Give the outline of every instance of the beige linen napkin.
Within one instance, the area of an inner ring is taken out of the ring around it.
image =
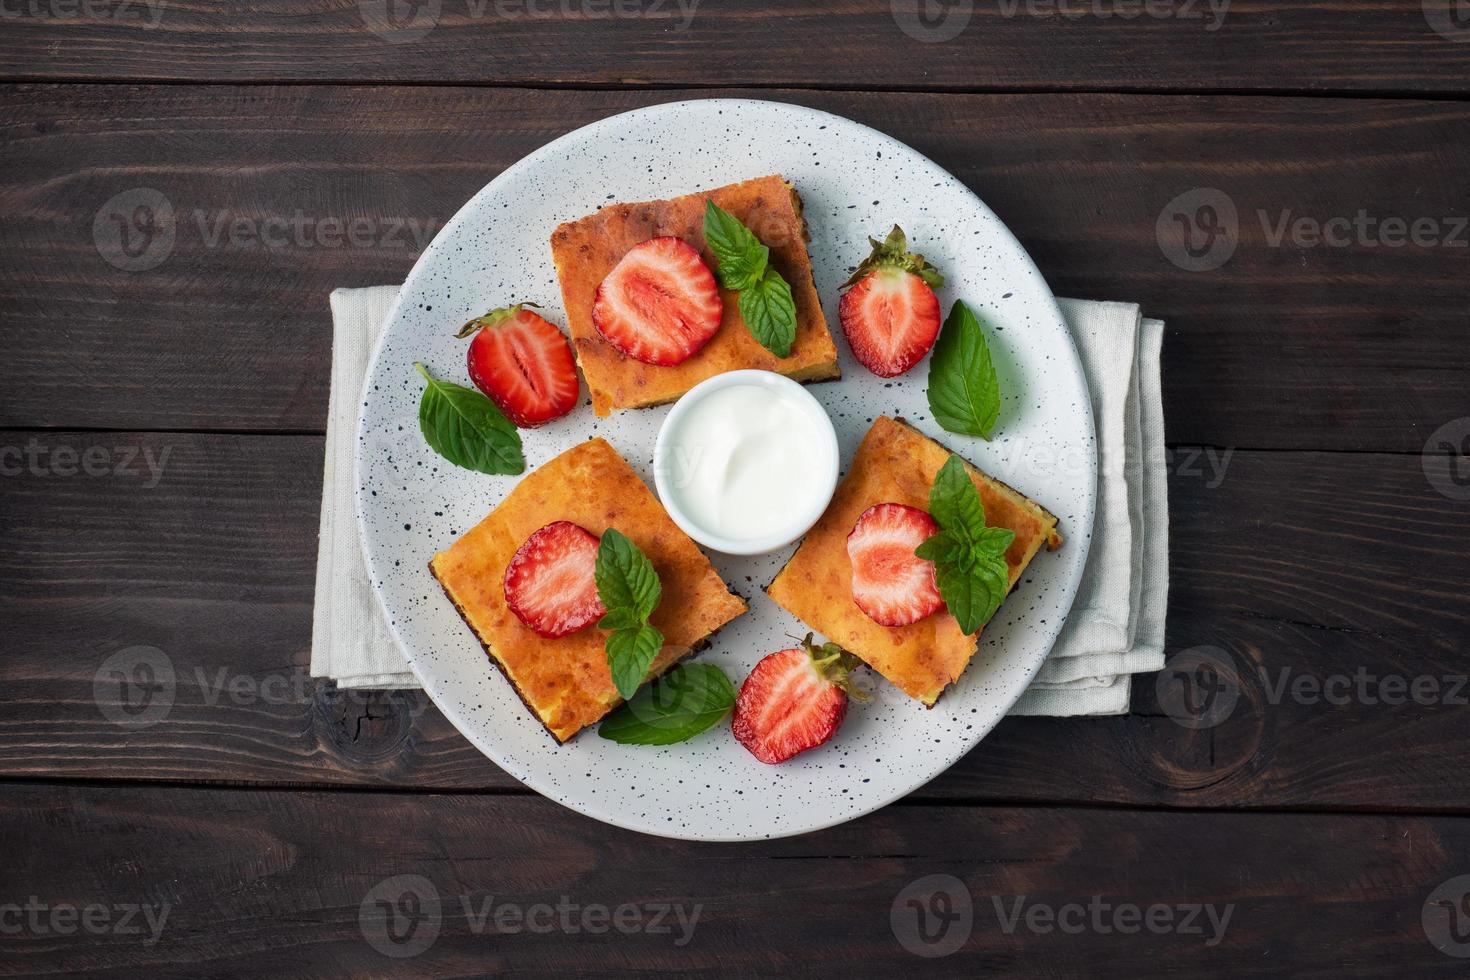
[[[1061,716],[1122,714],[1128,712],[1132,674],[1161,670],[1168,585],[1168,513],[1160,375],[1163,322],[1142,318],[1137,305],[1062,299],[1058,302],[1070,327],[1091,389],[1099,456],[1098,497],[1087,566],[1067,623],[1033,684],[1013,708],[1011,714]]]
[[[1142,319],[1137,305],[1060,300],[1091,385],[1100,456],[1097,513],[1087,568],[1073,611],[1033,686],[1025,692],[1011,714],[1064,716],[1122,714],[1128,711],[1131,674],[1162,668],[1164,619],[1167,597],[1167,516],[1159,358],[1163,323]],[[334,336],[311,664],[312,676],[332,679],[345,688],[418,688],[392,639],[371,590],[359,544],[354,495],[354,454],[360,395],[370,356],[397,292],[397,286],[337,290],[331,294]]]
[[[311,676],[335,679],[341,688],[419,688],[389,631],[383,613],[371,589],[358,534],[355,498],[355,446],[361,394],[371,355],[399,288],[394,285],[333,291],[330,298],[334,330],[311,654]]]

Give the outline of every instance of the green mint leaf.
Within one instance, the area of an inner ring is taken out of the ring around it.
[[[796,332],[796,311],[789,284],[769,263],[769,249],[736,218],[707,199],[704,220],[704,235],[706,243],[717,260],[716,276],[722,287],[738,291],[738,309],[750,332],[767,350],[782,358],[789,356]]]
[[[638,693],[604,720],[598,730],[601,737],[621,744],[666,745],[685,741],[714,726],[731,712],[736,698],[736,689],[721,669],[709,664],[684,664],[675,668]]]
[[[925,541],[915,551],[916,556],[937,563],[944,563],[962,566],[967,562],[970,554],[970,548],[966,540],[953,532],[941,531]]]
[[[490,399],[478,391],[433,378],[422,364],[414,365],[427,382],[419,407],[419,427],[429,446],[452,463],[465,468],[489,474],[515,475],[524,472],[525,464],[518,430]]]
[[[607,611],[598,623],[598,628],[609,631],[605,640],[605,650],[611,675],[619,694],[626,700],[633,697],[664,642],[662,634],[647,621],[661,599],[661,584],[652,563],[634,543],[615,528],[608,528],[601,537],[595,563],[594,574],[599,597]]]
[[[947,431],[989,438],[998,420],[1000,409],[1000,392],[998,380],[985,337],[978,318],[962,301],[956,301],[934,347],[928,379],[928,401],[935,421]]]
[[[966,540],[973,540],[986,525],[983,503],[963,461],[957,455],[951,455],[938,472],[930,491],[929,513],[941,527],[961,536]]]
[[[728,289],[741,290],[749,288],[760,280],[767,267],[770,251],[739,220],[713,203],[712,199],[707,199],[703,230],[706,243],[717,260],[716,274],[721,286]]]
[[[1015,539],[1015,532],[1002,528],[986,527],[972,546],[978,551],[984,553],[996,553],[1003,556]]]
[[[609,611],[596,624],[598,628],[607,631],[634,629],[644,624],[645,620],[631,607],[622,607]]]
[[[646,624],[630,628],[617,630],[608,634],[605,643],[605,649],[612,678],[619,693],[625,700],[632,698],[644,680],[652,663],[662,648],[664,639],[660,631]]]
[[[1011,530],[986,526],[983,503],[963,461],[952,454],[937,474],[930,493],[930,513],[941,529],[915,550],[916,556],[934,562],[936,584],[947,607],[965,633],[976,633],[993,616],[1009,590],[1009,570],[1004,554],[1016,536]]]
[[[977,633],[995,613],[1008,591],[1008,570],[1002,554],[998,560],[977,560],[969,569],[946,563],[936,563],[936,583],[948,609],[958,622],[962,631],[967,634]]]
[[[738,309],[752,335],[770,352],[781,358],[789,356],[796,332],[796,310],[789,285],[773,267],[767,267],[759,282],[740,291],[738,298]]]
[[[601,629],[620,630],[644,624],[661,599],[661,583],[650,561],[635,544],[615,528],[607,528],[600,540],[594,572],[599,598],[608,612],[598,624]]]

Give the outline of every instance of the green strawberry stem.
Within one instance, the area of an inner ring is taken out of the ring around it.
[[[813,634],[808,633],[802,643],[819,675],[832,684],[842,689],[855,700],[862,702],[870,701],[870,695],[856,686],[852,681],[850,676],[851,672],[862,665],[862,661],[853,654],[834,642],[828,642],[817,648],[813,643]]]
[[[540,309],[539,305],[531,302],[521,302],[505,307],[494,309],[486,314],[468,321],[456,334],[456,338],[461,339],[468,337],[483,328],[493,327],[518,313],[525,308]]]
[[[869,236],[872,252],[857,268],[851,277],[838,288],[845,289],[863,280],[871,272],[884,268],[895,268],[914,274],[932,288],[940,288],[944,282],[942,274],[920,254],[908,251],[906,234],[896,224],[882,243]]]

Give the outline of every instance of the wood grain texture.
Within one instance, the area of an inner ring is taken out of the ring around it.
[[[206,4],[131,0],[0,0],[0,522],[0,975],[201,976],[725,975],[1031,975],[1424,977],[1465,971],[1432,928],[1469,909],[1470,815],[1459,758],[1470,733],[1470,560],[1465,458],[1436,429],[1467,416],[1465,173],[1470,170],[1470,26],[1452,1],[1226,0],[815,0],[315,0]],[[1132,715],[1094,719],[1007,719],[959,764],[905,800],[859,820],[796,840],[698,846],[618,831],[533,795],[466,742],[421,692],[347,692],[308,677],[332,288],[400,281],[430,238],[483,183],[564,131],[643,104],[722,95],[765,97],[828,109],[893,134],[960,176],[1015,231],[1059,295],[1136,301],[1168,323],[1164,370],[1171,504],[1169,667],[1135,680]],[[913,899],[935,911],[935,874],[951,875],[974,926],[952,956],[926,963],[901,941]],[[1222,938],[1202,913],[1191,931],[1121,933],[1081,918],[1096,905],[1229,912]],[[632,930],[504,930],[476,915],[632,908]],[[434,922],[439,933],[416,957],[385,934],[378,900],[391,901],[410,942]],[[1074,914],[1082,929],[1039,931],[1007,914]],[[699,913],[687,938],[676,915],[645,928],[664,903]]]
[[[5,900],[41,907],[39,929],[12,913],[0,972],[86,976],[413,976],[623,974],[657,970],[686,975],[901,975],[926,965],[956,975],[1088,975],[1102,959],[1120,976],[1328,974],[1349,977],[1450,975],[1464,965],[1430,945],[1420,915],[1437,886],[1470,868],[1470,821],[1460,817],[1183,814],[1093,810],[897,806],[830,830],[783,841],[692,846],[607,827],[536,798],[34,786],[11,784],[0,793],[0,835],[8,844]],[[955,952],[928,963],[901,945],[900,934],[921,950],[906,897],[928,908],[933,873],[953,876],[951,909],[971,909],[969,933],[954,923]],[[139,913],[133,935],[99,928],[58,937],[48,917],[56,906],[117,908],[149,905],[156,929]],[[1113,909],[1167,905],[1173,928],[1121,933]],[[624,928],[595,933],[582,928],[584,910],[625,906]],[[1031,929],[1025,918],[1006,927],[1017,908],[1052,909],[1069,928]],[[392,945],[378,899],[403,913]],[[657,905],[682,907],[684,927],[673,912],[654,920]],[[377,947],[415,955],[389,959]],[[422,904],[399,902],[415,888]],[[523,927],[502,908],[528,916]]]
[[[1208,90],[1230,89],[1466,92],[1463,16],[1455,19],[1453,0],[1376,4],[1321,0],[1285,4],[1264,0],[1105,0],[944,0],[830,0],[782,4],[759,0],[428,0],[391,6],[384,0],[327,0],[304,7],[286,0],[258,0],[220,5],[149,2],[79,4],[53,0],[29,0],[9,5],[0,43],[0,74],[15,80],[319,81],[571,85],[776,85],[839,88]]]
[[[0,773],[12,776],[236,782],[267,785],[352,785],[454,790],[515,790],[519,786],[464,741],[420,693],[353,695],[307,678],[322,443],[318,437],[104,433],[0,433],[0,463],[23,472],[0,479],[0,582],[10,653],[0,661]],[[1236,707],[1217,725],[1197,730],[1177,723],[1157,697],[1153,674],[1136,682],[1134,715],[1102,719],[1009,719],[952,770],[918,792],[922,798],[1096,802],[1181,806],[1465,810],[1454,748],[1470,736],[1465,687],[1466,613],[1459,585],[1470,578],[1470,558],[1458,545],[1470,532],[1470,510],[1432,490],[1417,456],[1235,452],[1228,460],[1176,451],[1171,471],[1172,581],[1168,650],[1217,647],[1239,675]],[[144,709],[161,675],[110,669],[145,663],[159,651],[173,671],[172,700],[160,721],[142,727],[125,722]],[[1433,678],[1438,693],[1427,703],[1383,703],[1376,692],[1394,678]],[[95,476],[58,474],[63,447],[84,461],[95,446],[109,454],[112,472]],[[1300,694],[1297,687],[1362,673],[1370,695]],[[130,452],[138,474],[118,473]]]
[[[0,322],[9,355],[0,362],[0,426],[314,431],[324,426],[330,334],[326,297],[333,287],[401,281],[425,241],[487,180],[534,148],[576,125],[679,94],[416,88],[12,86],[1,89],[0,130],[8,165],[0,176],[0,202],[8,216],[0,243]],[[770,95],[837,111],[896,135],[957,173],[1018,233],[1059,295],[1133,300],[1170,325],[1164,348],[1165,413],[1171,442],[1264,448],[1419,451],[1431,431],[1464,413],[1466,245],[1305,247],[1270,242],[1282,219],[1370,216],[1430,220],[1447,239],[1466,211],[1457,178],[1470,167],[1470,106],[1453,103],[1104,96],[942,96],[777,92]],[[1154,229],[1162,213],[1194,214],[1197,202],[1168,207],[1175,196],[1207,187],[1227,193],[1239,214],[1239,247],[1218,270],[1186,271],[1165,257]],[[128,258],[118,222],[133,221],[152,190],[172,206],[174,238],[128,233],[139,254]]]

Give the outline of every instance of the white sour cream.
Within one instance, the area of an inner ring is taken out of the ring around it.
[[[660,487],[675,499],[670,502],[700,529],[733,542],[750,542],[804,533],[831,497],[836,469],[835,448],[828,419],[806,392],[762,384],[740,383],[714,389],[687,406],[666,436]]]

